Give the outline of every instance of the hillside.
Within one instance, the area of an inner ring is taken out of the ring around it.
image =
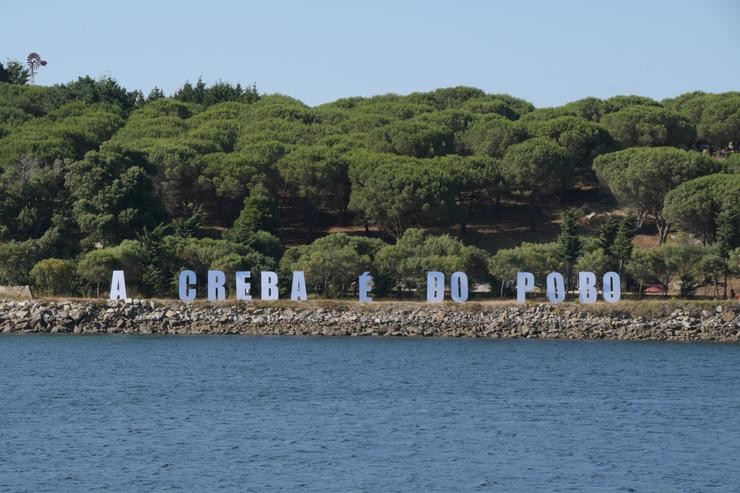
[[[112,268],[125,268],[135,291],[145,295],[172,294],[176,273],[187,266],[204,278],[206,270],[306,270],[314,293],[331,296],[350,295],[355,274],[370,269],[377,273],[380,294],[400,297],[413,291],[425,269],[466,270],[475,281],[504,286],[515,269],[572,271],[575,267],[601,271],[612,269],[628,275],[633,288],[658,282],[689,295],[705,284],[720,292],[737,270],[740,190],[740,152],[740,93],[690,93],[659,102],[641,96],[618,96],[605,100],[586,98],[555,108],[537,108],[522,99],[466,87],[444,88],[432,92],[343,99],[312,108],[288,96],[259,94],[253,86],[186,84],[169,98],[156,89],[147,97],[108,79],[81,78],[69,84],[46,87],[0,81],[0,284],[33,284],[40,292],[92,295],[109,281]],[[562,233],[579,238],[576,252],[563,252]],[[572,212],[576,229],[563,231],[563,219]]]

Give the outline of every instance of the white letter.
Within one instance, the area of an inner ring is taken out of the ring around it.
[[[563,276],[559,273],[553,272],[547,275],[546,283],[547,297],[550,302],[556,304],[562,303],[565,299],[565,289]]]
[[[592,304],[596,302],[598,293],[596,287],[596,277],[594,273],[590,272],[579,272],[579,279],[578,283],[579,293],[579,302],[583,304]]]
[[[517,272],[517,303],[522,304],[526,303],[526,292],[531,292],[534,288],[534,277],[532,273],[526,272]]]
[[[237,300],[243,300],[248,301],[252,300],[250,292],[251,288],[251,284],[246,280],[251,278],[251,271],[237,271],[235,274],[235,288],[236,290],[235,295]]]
[[[196,290],[190,287],[195,284],[197,279],[195,272],[188,270],[183,270],[179,275],[179,296],[180,300],[186,303],[192,301],[196,298]]]
[[[291,301],[303,301],[307,300],[306,284],[305,280],[305,276],[303,271],[294,271],[293,273],[291,293]]]
[[[359,294],[359,302],[372,302],[372,298],[368,294],[372,289],[372,281],[373,279],[369,272],[365,272],[359,276],[358,288]]]
[[[621,281],[619,275],[615,272],[610,271],[604,274],[603,279],[603,296],[604,300],[610,303],[615,303],[619,301],[621,297]]]
[[[456,302],[461,303],[465,302],[468,298],[468,279],[466,274],[462,272],[454,272],[451,277],[451,295],[452,299]]]
[[[267,271],[263,271],[261,274],[261,300],[278,300],[278,294],[279,294],[277,285],[278,281],[277,275],[275,272]]]
[[[427,302],[434,303],[442,302],[444,297],[444,274],[436,271],[429,271],[427,274]]]
[[[207,288],[208,294],[208,300],[212,302],[225,300],[226,296],[225,285],[225,275],[223,271],[215,270],[208,270],[208,284]]]
[[[112,300],[125,300],[127,299],[125,278],[124,271],[120,270],[114,270],[112,273],[111,285],[109,299]]]

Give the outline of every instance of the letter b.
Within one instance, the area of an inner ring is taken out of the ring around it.
[[[278,278],[276,272],[266,271],[261,271],[261,300],[278,300]]]
[[[596,286],[596,277],[594,273],[590,272],[579,272],[579,279],[578,283],[579,293],[579,302],[583,304],[591,304],[596,302],[598,294]]]
[[[427,302],[432,303],[438,303],[443,301],[444,295],[444,275],[442,272],[432,271],[427,272]]]

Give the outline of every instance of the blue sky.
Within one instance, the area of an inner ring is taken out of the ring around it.
[[[411,92],[458,85],[475,86],[492,93],[509,93],[542,106],[557,105],[587,96],[607,97],[617,94],[638,94],[660,99],[693,90],[716,92],[740,89],[740,2],[731,0],[682,1],[454,1],[268,1],[258,2],[129,0],[125,2],[0,0],[0,62],[10,58],[22,59],[35,50],[50,63],[37,78],[38,85],[72,81],[79,75],[112,76],[128,88],[148,91],[157,84],[169,94],[188,80],[256,82],[259,92],[287,94],[313,105],[348,96]]]

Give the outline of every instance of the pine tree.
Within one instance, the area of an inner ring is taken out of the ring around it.
[[[613,242],[610,248],[609,253],[614,259],[618,268],[618,272],[621,276],[625,265],[632,256],[633,246],[633,240],[636,234],[637,224],[637,219],[633,216],[628,216],[620,223]]]
[[[279,225],[278,215],[276,206],[268,190],[263,185],[259,184],[252,189],[250,194],[244,202],[244,206],[239,216],[234,223],[231,229],[225,234],[225,238],[231,241],[241,243],[246,243],[255,232],[260,230],[272,233],[277,233]]]
[[[163,90],[156,86],[155,86],[150,92],[146,100],[148,102],[154,101],[159,99],[163,99],[165,96]]]
[[[137,238],[141,245],[142,267],[142,281],[144,294],[149,295],[164,295],[170,283],[170,273],[165,260],[162,242],[167,233],[167,229],[165,225],[161,224],[151,230],[145,228]]]
[[[201,206],[196,206],[189,218],[184,218],[174,221],[175,233],[176,235],[187,238],[192,237],[196,237],[206,218],[204,210]]]
[[[561,217],[562,222],[559,240],[562,258],[567,267],[567,289],[572,288],[573,275],[574,267],[580,256],[582,247],[582,241],[578,221],[580,214],[577,209],[567,209],[562,212]]]
[[[611,214],[599,228],[599,247],[601,248],[610,255],[612,245],[615,239],[620,225],[620,221],[618,217]]]
[[[729,274],[729,262],[730,254],[738,245],[740,236],[738,233],[738,219],[737,212],[733,210],[728,209],[719,213],[716,218],[716,223],[717,227],[716,234],[716,244],[719,256],[725,264],[724,273],[724,288],[723,297],[727,299],[727,285]]]

